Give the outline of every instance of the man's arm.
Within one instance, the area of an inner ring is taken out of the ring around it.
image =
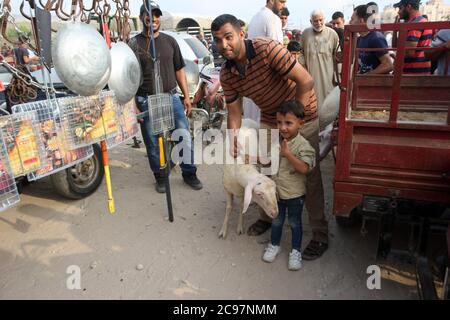
[[[340,49],[340,45],[338,33],[334,32],[335,37],[332,38],[334,39],[333,41],[335,42],[332,54],[333,58],[333,66],[334,70],[337,70],[337,65],[341,62],[339,56],[338,58],[338,53]]]
[[[296,100],[305,106],[308,106],[310,101],[311,91],[314,87],[314,81],[310,74],[306,70],[305,68],[298,63],[297,62],[292,69],[287,75],[288,78],[296,83]]]
[[[406,48],[417,48],[417,46],[421,36],[422,36],[422,31],[418,30],[410,30],[408,33],[406,44]],[[414,57],[417,51],[415,50],[406,50],[405,55],[407,57]]]
[[[269,38],[276,40],[280,43],[282,44],[283,42],[283,36],[281,20],[278,17],[279,22],[279,24],[277,20],[276,22],[270,20],[270,19],[266,21],[266,36]]]
[[[239,155],[239,148],[237,139],[237,135],[238,131],[241,127],[242,121],[242,98],[238,98],[238,99],[231,103],[227,104],[228,114],[227,127],[231,132],[230,141],[233,141],[233,149],[232,153],[235,158]]]
[[[192,110],[192,105],[190,99],[188,87],[186,74],[184,68],[181,69],[177,71],[176,72],[176,76],[177,82],[182,92],[184,99],[184,104],[187,116],[188,114],[189,116]]]
[[[375,69],[370,72],[366,73],[369,74],[387,74],[393,71],[394,67],[392,59],[389,53],[386,53],[386,54],[379,58],[380,62],[380,65]]]
[[[242,116],[242,100],[243,99],[239,98],[231,104],[227,104],[228,116],[228,121],[227,123],[228,129],[236,130],[241,128]]]
[[[407,41],[406,44],[406,48],[416,48],[418,44],[418,42],[412,41]],[[406,50],[405,55],[407,57],[414,57],[417,50]]]
[[[445,52],[450,50],[450,41],[446,41],[448,42],[444,43],[439,46],[435,47],[435,49],[433,50],[425,51],[425,55],[430,59],[434,61],[434,60],[438,60]]]
[[[27,49],[23,49],[25,50],[22,50],[22,56],[25,63],[26,64],[27,64],[34,62],[39,62],[40,60],[40,58],[38,56],[34,56],[30,57]]]

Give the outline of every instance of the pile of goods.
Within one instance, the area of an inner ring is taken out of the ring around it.
[[[6,149],[5,143],[0,143],[0,211],[3,211],[17,204],[20,200],[19,195],[13,174],[10,164]]]
[[[36,102],[20,105],[13,107],[13,113],[22,113],[30,111],[37,111],[39,136],[45,152],[45,163],[40,169],[28,174],[28,180],[33,181],[40,179],[52,174],[73,166],[89,158],[93,155],[93,148],[90,146],[72,150],[66,145],[65,140],[64,133],[61,126],[61,122],[58,107],[56,103],[49,103],[45,101]]]
[[[93,145],[102,141],[107,141],[108,149],[114,148],[136,136],[139,130],[136,114],[136,107],[134,99],[123,105],[118,104],[113,91],[102,91],[99,95],[84,97],[78,96],[41,101],[18,105],[12,108],[13,114],[0,117],[0,211],[6,210],[20,201],[15,178],[27,176],[28,180],[33,181],[40,179],[71,167],[93,156]]]
[[[137,135],[139,131],[139,126],[137,120],[137,107],[134,98],[127,103],[123,105],[119,105],[118,118],[118,122],[119,130],[118,134],[114,137],[107,140],[108,144],[108,149],[111,149],[124,143],[128,141]]]
[[[61,9],[66,7],[62,1],[50,1],[45,5],[36,1],[23,1],[20,12],[33,24],[33,38],[35,46],[31,47],[41,59],[43,68],[42,73],[44,85],[27,74],[8,64],[6,66],[16,77],[20,78],[24,88],[38,89],[47,95],[45,101],[30,102],[38,95],[26,95],[21,91],[19,105],[12,104],[12,114],[0,118],[0,212],[19,202],[16,183],[16,179],[24,176],[33,181],[69,168],[93,156],[93,144],[100,144],[107,188],[110,214],[115,211],[108,162],[108,150],[134,137],[138,131],[134,97],[140,84],[141,74],[140,65],[135,55],[126,43],[130,36],[129,21],[130,13],[128,0],[94,1],[91,6],[87,6],[81,1],[71,1],[71,10],[68,15]],[[46,83],[46,78],[52,79],[51,74],[54,69],[66,88],[79,96],[57,98],[57,92],[52,81]],[[18,29],[11,14],[11,0],[4,0],[0,8],[0,23],[4,31],[10,22]],[[56,16],[67,22],[57,30],[56,38],[52,36],[52,19]],[[88,25],[94,13],[99,15],[100,31]],[[114,19],[116,30],[110,31],[108,23]],[[111,91],[102,91],[108,85]],[[20,88],[16,85],[15,92]],[[4,38],[11,43],[11,39]]]
[[[96,96],[84,97],[79,96],[61,99],[59,103],[61,112],[62,124],[66,135],[67,141],[71,148],[78,148],[83,146],[87,146],[115,137],[119,132],[118,122],[119,106],[113,92],[109,91]]]
[[[0,118],[0,126],[3,136],[3,140],[12,170],[14,177],[19,177],[40,169],[45,162],[45,155],[42,143],[37,130],[37,116],[36,112],[27,112],[25,113],[15,114],[8,116],[4,116]]]

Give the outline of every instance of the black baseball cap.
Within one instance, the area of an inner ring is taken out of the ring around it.
[[[151,11],[153,14],[154,10],[159,16],[161,16],[163,15],[161,10],[158,4],[151,2]],[[140,9],[140,16],[141,16],[148,13],[147,8],[147,6],[143,4]]]
[[[415,5],[419,5],[421,4],[421,0],[401,0],[401,1],[395,4],[394,3],[394,8],[397,8],[401,6],[405,6],[409,4]]]

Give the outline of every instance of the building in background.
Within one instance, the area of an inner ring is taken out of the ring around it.
[[[429,21],[446,21],[450,20],[450,5],[448,5],[444,4],[443,0],[429,0],[425,5],[421,7],[421,13],[428,16]]]
[[[181,31],[185,31],[193,35],[197,35],[203,31],[204,36],[208,41],[212,37],[210,32],[211,24],[213,20],[211,17],[197,16],[191,14],[175,13],[170,13],[166,11],[163,11],[163,15],[161,18],[161,30]]]
[[[450,5],[446,5],[443,0],[430,0],[421,6],[420,11],[423,14],[428,16],[429,21],[450,21]],[[385,7],[381,15],[382,23],[393,23],[397,15],[396,9],[391,5]]]

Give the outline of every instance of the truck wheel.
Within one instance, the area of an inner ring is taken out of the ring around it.
[[[99,145],[94,145],[94,156],[82,162],[71,168],[55,174],[51,176],[52,183],[57,193],[64,197],[75,200],[86,198],[97,190],[104,177],[104,170],[101,158],[101,150]]]
[[[358,209],[356,208],[351,212],[349,217],[337,216],[335,217],[338,226],[344,229],[347,229],[355,227],[359,224],[361,216]]]

